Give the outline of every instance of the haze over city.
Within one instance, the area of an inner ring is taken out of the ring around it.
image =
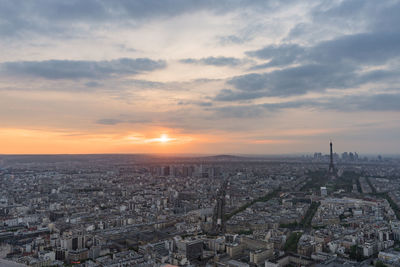
[[[205,1],[178,0],[164,1],[45,1],[12,1],[0,0],[0,154],[128,153],[271,154],[306,153],[327,150],[328,140],[334,140],[336,152],[353,151],[366,154],[398,154],[400,146],[399,39],[400,5],[398,1]]]

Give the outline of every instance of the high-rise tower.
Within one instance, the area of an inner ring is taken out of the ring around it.
[[[220,234],[224,234],[226,230],[225,206],[225,200],[226,190],[228,182],[227,180],[224,180],[222,184],[220,189],[217,192],[217,200],[216,204],[214,208],[211,234],[216,235]]]
[[[330,160],[329,169],[329,173],[334,173],[335,169],[333,161],[333,153],[332,142],[330,142]]]

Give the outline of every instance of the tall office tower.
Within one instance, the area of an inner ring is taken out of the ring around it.
[[[330,142],[330,160],[329,169],[329,173],[334,173],[335,169],[333,161],[333,153],[332,142]]]
[[[170,166],[165,166],[163,169],[163,175],[165,176],[169,176],[171,172],[170,171]]]
[[[183,166],[182,171],[183,178],[184,177],[188,177],[189,175],[189,167],[187,166]]]
[[[217,202],[214,208],[212,227],[211,233],[215,235],[222,234],[226,232],[226,228],[225,209],[225,201],[226,189],[228,181],[229,180],[225,180],[222,184],[221,188],[218,190],[217,195]]]

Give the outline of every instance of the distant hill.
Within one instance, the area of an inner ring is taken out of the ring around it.
[[[209,160],[220,161],[235,161],[249,159],[248,157],[237,156],[231,155],[216,155],[214,156],[209,156],[201,157],[201,159]]]

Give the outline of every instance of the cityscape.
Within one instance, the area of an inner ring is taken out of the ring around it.
[[[400,157],[361,157],[353,152],[345,152],[340,156],[334,153],[330,142],[330,154],[317,153],[313,155],[293,157],[252,157],[221,155],[214,156],[182,157],[147,155],[1,155],[0,220],[1,264],[17,264],[32,266],[255,266],[369,266],[377,263],[397,267],[400,263]]]
[[[400,267],[400,0],[37,0],[0,0],[0,267],[377,267]]]

